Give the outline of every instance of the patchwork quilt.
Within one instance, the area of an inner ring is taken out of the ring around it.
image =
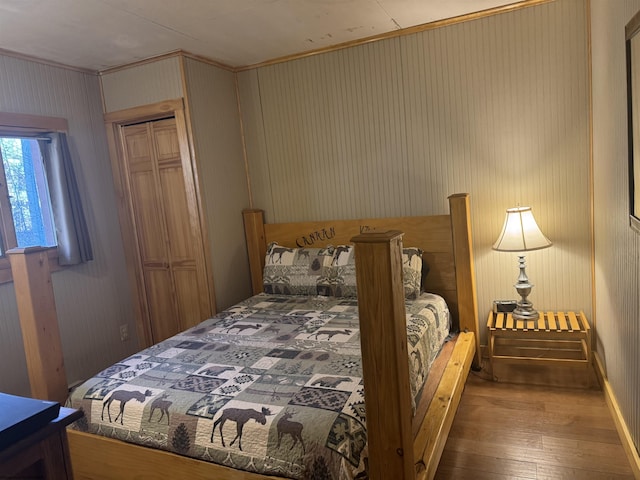
[[[73,428],[198,458],[238,469],[296,479],[367,479],[367,445],[363,386],[356,299],[259,294],[194,327],[111,366],[75,389],[67,404],[83,410],[85,415]],[[415,300],[407,301],[407,327],[413,399],[418,400],[428,370],[449,333],[449,312],[441,297],[425,293]]]

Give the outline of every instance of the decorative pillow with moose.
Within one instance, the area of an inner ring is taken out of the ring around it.
[[[355,262],[355,249],[353,245],[340,245],[335,247],[331,267],[328,271],[328,275],[324,276],[319,280],[326,283],[326,288],[330,290],[330,295],[337,297],[357,297]],[[422,250],[418,248],[404,248],[402,256],[403,264],[403,279],[405,298],[410,299],[415,299],[420,295],[422,276]]]
[[[273,242],[267,248],[263,278],[264,292],[270,294],[303,295],[330,295],[327,284],[326,278],[329,274],[329,268],[333,260],[334,248],[330,246],[323,248],[288,248]]]
[[[409,248],[404,248],[402,256],[403,262],[403,279],[405,298],[410,299],[416,299],[420,295],[421,289],[421,285],[423,278],[423,251],[418,248],[413,247]]]
[[[334,250],[331,266],[328,270],[328,274],[321,279],[326,290],[328,290],[330,296],[339,297],[357,297],[355,262],[355,250],[353,245],[339,245]]]

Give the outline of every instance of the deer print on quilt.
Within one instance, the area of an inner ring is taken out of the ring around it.
[[[78,429],[206,460],[238,469],[290,478],[343,479],[366,478],[367,450],[365,414],[356,299],[342,298],[285,296],[261,294],[251,298],[186,331],[111,366],[74,390],[68,404],[84,411],[85,417],[73,426]],[[410,367],[414,400],[418,399],[427,371],[449,333],[449,313],[442,298],[423,293],[419,299],[407,302],[407,325]]]

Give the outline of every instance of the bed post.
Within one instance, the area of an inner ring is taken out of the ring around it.
[[[402,233],[397,231],[363,234],[352,238],[356,251],[356,274],[357,280],[363,375],[365,390],[366,418],[368,442],[369,476],[370,480],[407,480],[415,478],[411,416],[411,399],[409,379],[404,290],[402,276]]]
[[[47,253],[47,249],[42,247],[13,248],[6,252],[10,261],[18,310],[20,319],[32,397],[45,400],[51,400],[64,404],[68,393],[68,387],[64,365],[63,355]]]
[[[243,216],[245,231],[245,236],[250,267],[253,295],[263,292],[263,283],[262,274],[264,266],[266,251],[266,240],[264,228],[264,214],[263,210],[255,209],[244,209]]]
[[[481,357],[476,288],[474,260],[472,254],[472,243],[469,194],[454,194],[449,197],[451,221],[452,225],[454,258],[455,264],[459,314],[459,323],[460,331],[467,331],[475,333],[476,350],[473,363],[476,368],[481,367]]]

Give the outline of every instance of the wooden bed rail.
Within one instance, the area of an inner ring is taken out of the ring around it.
[[[13,248],[6,252],[10,260],[29,376],[32,397],[40,399],[56,401],[64,404],[68,394],[68,389],[52,284],[47,253],[48,249],[42,247]]]

